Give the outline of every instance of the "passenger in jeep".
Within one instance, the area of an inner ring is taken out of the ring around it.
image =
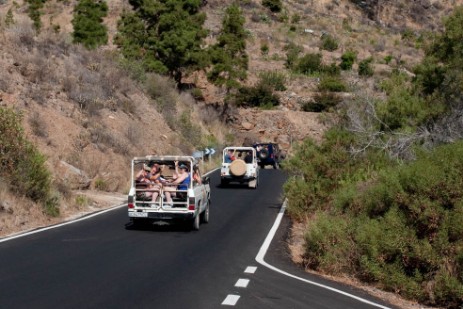
[[[159,164],[156,163],[152,166],[151,171],[151,175],[150,179],[152,183],[150,189],[152,189],[152,200],[154,203],[159,195],[161,187],[161,170]]]
[[[159,195],[160,187],[160,179],[161,175],[159,165],[155,164],[151,167],[145,164],[144,164],[142,169],[137,174],[135,180],[137,184],[141,187],[148,190],[143,195],[150,198],[154,203]]]
[[[178,161],[175,161],[175,172],[173,181],[169,181],[164,184],[164,191],[166,199],[166,206],[173,206],[172,196],[173,197],[177,196],[176,190],[187,190],[189,186],[191,180],[188,167],[184,164],[178,164]]]
[[[245,156],[244,159],[245,163],[248,164],[252,164],[253,162],[252,152],[250,151],[248,151]]]
[[[201,184],[202,182],[200,175],[199,169],[198,166],[195,165],[193,168],[193,179],[194,183]]]
[[[228,150],[228,152],[225,156],[224,159],[224,163],[230,163],[236,159],[235,156],[235,152],[232,150]]]

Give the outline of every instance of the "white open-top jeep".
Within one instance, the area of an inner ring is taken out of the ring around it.
[[[198,230],[201,222],[205,223],[209,222],[210,192],[209,177],[201,177],[199,167],[194,157],[188,156],[146,156],[146,157],[134,157],[131,164],[131,187],[128,196],[128,215],[134,224],[145,222],[180,220],[188,222],[194,230]],[[180,185],[174,181],[179,177],[186,178]],[[179,175],[179,168],[182,169]]]
[[[221,171],[221,185],[224,186],[232,182],[243,183],[247,183],[250,188],[257,188],[259,180],[259,168],[256,155],[256,150],[252,147],[226,147],[223,151],[223,157]]]

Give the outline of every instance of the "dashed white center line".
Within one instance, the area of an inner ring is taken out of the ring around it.
[[[222,303],[222,305],[233,306],[235,306],[238,301],[240,297],[239,295],[235,295],[229,294]]]
[[[235,287],[237,287],[246,288],[248,285],[250,280],[248,279],[240,279],[236,282]]]
[[[247,273],[249,273],[254,274],[257,269],[257,267],[252,266],[248,266],[244,272]]]

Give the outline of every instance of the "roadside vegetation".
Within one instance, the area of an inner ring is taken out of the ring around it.
[[[55,216],[59,215],[59,208],[57,195],[53,193],[51,184],[52,178],[50,173],[45,164],[46,159],[26,137],[23,129],[21,123],[22,116],[11,109],[0,107],[0,178],[7,183],[11,184],[9,189],[20,196],[25,196],[29,198],[33,201],[42,205],[44,210],[48,215]]]
[[[356,97],[339,105],[339,123],[325,134],[324,140],[320,143],[309,140],[300,145],[294,156],[284,164],[292,176],[285,186],[285,192],[289,202],[288,210],[293,219],[306,222],[304,263],[309,268],[329,274],[349,273],[359,279],[421,303],[449,308],[460,308],[463,304],[463,192],[463,171],[462,112],[463,48],[463,8],[459,7],[445,22],[445,31],[435,34],[425,46],[425,59],[416,67],[414,79],[396,70],[389,77],[376,85],[385,91],[386,98],[375,97],[358,89]],[[371,59],[360,62],[358,75],[369,76],[375,74],[368,67]],[[346,54],[343,58],[343,69],[350,67],[355,58],[353,53]],[[310,73],[319,67],[319,62],[312,61]]]

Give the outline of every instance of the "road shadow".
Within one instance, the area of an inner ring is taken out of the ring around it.
[[[184,222],[176,221],[172,222],[160,221],[155,221],[151,222],[147,221],[148,222],[139,222],[135,223],[131,222],[127,222],[125,225],[125,230],[136,231],[142,231],[165,232],[183,232],[187,233],[192,232],[197,232],[192,229],[190,222]]]
[[[215,186],[216,188],[221,190],[223,189],[227,190],[232,189],[252,189],[254,188],[249,188],[248,184],[231,183],[226,185],[218,184]]]

